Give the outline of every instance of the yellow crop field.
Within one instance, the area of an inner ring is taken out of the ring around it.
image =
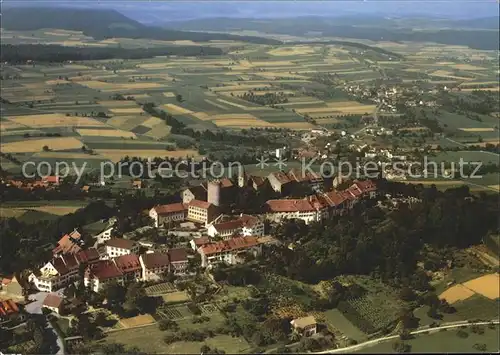
[[[161,123],[156,125],[152,127],[152,129],[144,135],[151,137],[158,139],[162,138],[170,134],[171,128],[172,127],[167,125],[163,122]]]
[[[175,97],[175,94],[172,92],[165,92],[162,94],[166,97]]]
[[[70,82],[65,80],[59,79],[54,79],[56,80],[51,80],[45,81],[45,84],[48,85],[52,85],[65,84],[69,84]]]
[[[115,114],[126,114],[124,115],[133,114],[138,114],[143,112],[142,108],[138,107],[132,107],[130,108],[111,108],[110,111]]]
[[[121,327],[128,328],[135,327],[143,325],[151,324],[156,322],[154,318],[149,314],[144,314],[142,315],[141,315],[129,318],[124,318],[120,319],[119,323],[123,326]]]
[[[142,89],[157,88],[163,86],[158,83],[154,82],[146,82],[124,83],[113,83],[105,82],[95,80],[83,81],[79,83],[92,89],[96,89],[104,91],[112,91],[129,90]]]
[[[132,132],[122,130],[112,129],[77,129],[77,133],[81,135],[82,136],[87,136],[110,137],[115,137],[132,138],[136,138],[136,135]]]
[[[176,114],[191,114],[194,112],[192,111],[176,105],[174,104],[166,104],[162,106],[168,110],[168,111],[173,113]]]
[[[93,155],[81,152],[82,153],[72,152],[59,152],[55,151],[45,152],[41,151],[43,152],[36,153],[32,156],[38,158],[44,158],[67,159],[69,160],[74,159],[84,159],[88,160],[95,159],[103,159],[97,155]]]
[[[16,122],[14,122],[6,120],[0,120],[0,132],[2,132],[6,130],[19,128],[24,127],[23,125]]]
[[[470,86],[481,85],[498,85],[498,81],[469,81],[471,82],[462,83],[458,86],[462,88]]]
[[[444,299],[450,304],[452,304],[459,301],[465,300],[469,298],[475,294],[473,291],[461,284],[458,284],[451,287],[442,293],[439,297],[440,299]]]
[[[482,127],[480,128],[458,128],[461,130],[467,132],[492,132],[496,130],[493,128],[486,128]]]
[[[367,105],[351,103],[347,104],[343,103],[327,103],[327,107],[297,108],[296,111],[302,114],[306,114],[325,113],[325,114],[332,113],[332,114],[336,112],[346,114],[359,114],[370,113],[374,111],[377,105]]]
[[[268,122],[259,119],[252,115],[248,114],[221,114],[212,116],[210,118],[217,126],[222,127],[235,127],[239,128],[262,127],[273,127],[274,125]]]
[[[495,273],[496,274],[491,274],[485,275],[475,279],[463,283],[463,285],[469,289],[486,297],[494,300],[500,297],[500,283],[499,274]]]
[[[488,187],[495,190],[500,191],[500,185],[496,184],[498,185],[488,185]]]
[[[156,149],[148,150],[126,149],[97,149],[96,152],[103,157],[115,162],[126,156],[133,157],[139,157],[145,159],[149,158],[162,157],[172,157],[177,158],[194,157],[198,157],[199,155],[198,151],[190,149],[182,150],[171,151]]]
[[[302,55],[311,54],[315,53],[315,51],[312,47],[308,46],[293,46],[291,47],[281,47],[273,49],[267,52],[269,55],[278,56],[289,56]]]
[[[78,126],[82,127],[87,126],[104,126],[103,123],[92,118],[87,117],[73,116],[67,116],[63,114],[41,114],[39,115],[13,116],[9,117],[8,116],[9,120],[17,123],[23,125],[37,128],[46,127],[53,127],[60,126],[58,127]]]
[[[481,67],[472,65],[470,64],[454,64],[450,66],[453,68],[463,70],[472,70],[470,71],[479,70],[486,70],[486,68]]]
[[[210,119],[210,115],[204,112],[196,112],[192,113],[193,116],[201,120],[208,120]]]
[[[316,127],[310,123],[306,122],[289,122],[287,123],[275,123],[274,126],[282,128],[285,128],[293,130],[308,130],[313,129]]]
[[[156,125],[162,123],[164,124],[164,121],[157,117],[151,117],[145,121],[140,125],[151,128]]]
[[[22,209],[8,208],[0,207],[0,218],[18,218],[25,214],[26,212],[27,211]]]
[[[48,146],[52,150],[58,150],[77,149],[82,147],[82,142],[77,139],[73,137],[58,137],[54,138],[47,138],[41,139],[27,140],[16,142],[5,143],[0,145],[1,149],[0,150],[5,153],[23,153],[38,152],[42,151],[44,146]]]

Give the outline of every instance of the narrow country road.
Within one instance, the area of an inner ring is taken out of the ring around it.
[[[374,339],[358,344],[352,346],[335,349],[327,350],[319,352],[313,352],[310,354],[322,354],[345,353],[352,352],[358,350],[387,341],[397,339],[399,338],[399,335],[393,335],[380,338]],[[468,323],[468,321],[453,322],[446,325],[442,325],[438,327],[431,328],[429,327],[411,332],[410,334],[415,335],[427,332],[432,333],[437,332],[442,329],[447,329],[458,328],[464,326],[470,326],[474,324],[479,325],[487,325],[491,323],[500,324],[500,320],[494,320],[486,322]]]
[[[42,314],[42,308],[43,302],[45,298],[49,293],[45,292],[39,292],[29,296],[29,299],[34,301],[26,305],[25,309],[27,313],[34,314]],[[52,326],[50,322],[47,321],[47,328],[52,331],[57,338],[57,344],[59,349],[56,355],[65,355],[64,348],[64,344],[63,340],[55,330]]]

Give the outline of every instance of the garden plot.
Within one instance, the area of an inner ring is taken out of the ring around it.
[[[175,306],[165,307],[157,311],[157,313],[162,319],[179,320],[189,318],[193,316],[192,312],[184,305],[177,305],[179,306]]]
[[[164,293],[175,292],[176,290],[175,286],[171,283],[163,283],[159,284],[147,287],[145,290],[148,296],[158,296],[164,294]]]
[[[119,324],[124,328],[131,328],[144,325],[155,323],[155,319],[149,314],[145,314],[129,318],[124,318],[120,319]]]

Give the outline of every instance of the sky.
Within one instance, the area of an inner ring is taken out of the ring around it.
[[[456,19],[467,19],[493,16],[498,15],[499,7],[498,0],[382,0],[312,1],[308,0],[296,1],[265,1],[261,0],[245,1],[228,0],[224,1],[191,1],[185,0],[169,1],[153,0],[135,1],[113,0],[50,0],[3,0],[3,5],[23,5],[31,6],[35,5],[54,6],[91,7],[113,8],[126,15],[142,22],[148,22],[182,20],[206,17],[236,17],[259,18],[308,16],[345,16],[358,15],[391,17],[400,16],[409,16],[436,17]]]

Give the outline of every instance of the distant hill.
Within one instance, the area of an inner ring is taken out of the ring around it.
[[[326,36],[362,39],[377,41],[400,41],[433,42],[452,45],[464,45],[477,49],[493,50],[498,49],[499,40],[498,35],[498,17],[489,17],[484,19],[464,20],[450,20],[422,18],[387,18],[370,16],[342,17],[330,18],[328,17],[304,17],[267,19],[219,18],[202,19],[179,22],[170,22],[164,26],[172,29],[194,31],[227,31],[250,30],[265,33],[283,34],[299,36],[306,36],[310,34]]]
[[[48,28],[62,29],[76,31],[81,31],[86,35],[98,40],[115,37],[128,38],[140,38],[171,41],[176,40],[191,40],[197,42],[216,40],[234,40],[265,44],[278,44],[282,42],[276,40],[250,36],[238,36],[226,34],[217,34],[193,32],[185,32],[157,27],[147,26],[125,16],[116,10],[108,9],[65,8],[47,7],[12,7],[3,10],[2,17],[2,28],[9,30],[27,31]]]

